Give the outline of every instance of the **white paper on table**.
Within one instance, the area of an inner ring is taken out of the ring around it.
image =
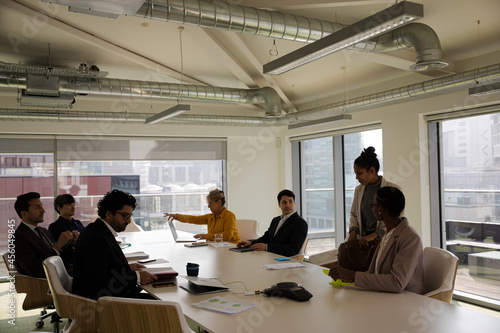
[[[193,307],[213,311],[228,314],[236,314],[247,310],[256,306],[252,303],[235,301],[221,297],[213,297],[207,300],[192,304]]]
[[[294,268],[299,268],[306,267],[305,265],[299,262],[286,262],[286,263],[266,264],[261,265],[262,268],[270,270],[276,270]]]
[[[233,247],[237,246],[233,243],[226,242],[222,242],[218,243],[214,242],[212,244],[212,241],[209,245],[215,248],[222,248]]]

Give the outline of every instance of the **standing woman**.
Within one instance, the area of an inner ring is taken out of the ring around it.
[[[383,221],[377,219],[373,213],[370,205],[378,189],[387,186],[395,187],[401,190],[399,186],[393,183],[386,181],[383,177],[378,175],[380,164],[377,158],[374,147],[371,146],[363,150],[361,154],[354,162],[354,170],[356,177],[360,184],[355,189],[351,212],[348,240],[352,240],[359,239],[361,246],[367,246],[370,241],[377,239],[381,239],[385,233],[385,226]]]
[[[208,227],[208,234],[198,234],[193,236],[198,239],[214,240],[214,235],[219,233],[223,234],[223,240],[229,242],[239,242],[240,240],[237,228],[235,215],[224,207],[225,201],[224,192],[217,189],[214,190],[210,191],[207,197],[208,208],[211,210],[212,214],[208,214],[199,216],[186,215],[174,213],[172,214],[166,213],[163,215],[169,219],[175,219],[182,222],[196,224],[206,224]]]

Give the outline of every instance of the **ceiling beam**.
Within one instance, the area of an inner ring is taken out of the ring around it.
[[[229,70],[242,82],[249,88],[257,86],[261,88],[267,86],[271,86],[285,103],[287,107],[287,112],[296,111],[296,107],[285,94],[273,77],[262,73],[262,63],[255,57],[253,53],[243,41],[238,34],[225,32],[212,29],[202,28],[203,34],[198,33],[196,34],[207,50],[219,59],[224,66]],[[238,55],[230,50],[239,50]]]
[[[161,73],[179,81],[186,83],[194,84],[211,85],[195,78],[181,73],[160,63],[147,58],[139,54],[95,36],[85,31],[75,27],[68,23],[53,17],[48,13],[43,11],[43,4],[38,8],[33,8],[27,5],[14,2],[14,1],[0,2],[0,9],[6,10],[29,17],[33,17],[39,13],[46,15],[47,20],[45,23],[49,26],[73,38],[77,38],[84,42],[142,66],[156,72]]]

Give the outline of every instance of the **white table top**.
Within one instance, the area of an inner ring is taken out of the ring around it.
[[[500,328],[500,319],[409,292],[398,294],[366,291],[351,286],[339,288],[329,285],[331,279],[322,272],[322,267],[306,263],[306,267],[282,270],[266,270],[258,266],[264,264],[279,263],[273,259],[279,255],[266,252],[235,253],[225,248],[202,247],[190,248],[173,241],[170,231],[161,231],[126,233],[127,241],[133,245],[124,251],[131,252],[142,250],[150,254],[150,258],[163,258],[169,261],[171,266],[181,275],[186,275],[186,263],[193,262],[200,264],[200,277],[220,277],[225,284],[237,281],[243,281],[249,291],[260,290],[278,282],[289,281],[300,283],[314,295],[308,302],[298,302],[290,299],[272,298],[262,294],[253,296],[236,295],[230,292],[224,292],[195,296],[178,287],[153,288],[149,285],[143,286],[145,290],[162,300],[179,302],[185,315],[209,332],[226,333],[245,332],[320,332],[324,331],[343,332],[441,332],[498,332]],[[219,296],[240,301],[254,303],[256,307],[235,315],[229,315],[193,308],[191,304],[209,299],[214,296]],[[228,285],[234,293],[243,293],[245,289],[242,283],[233,283]],[[177,282],[182,283],[187,281],[179,276]]]

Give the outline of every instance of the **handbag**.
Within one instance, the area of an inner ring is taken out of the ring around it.
[[[338,265],[346,269],[354,271],[368,271],[370,264],[376,249],[379,243],[378,239],[368,242],[368,247],[365,248],[361,246],[359,240],[353,240],[347,241],[341,244],[338,249]]]

